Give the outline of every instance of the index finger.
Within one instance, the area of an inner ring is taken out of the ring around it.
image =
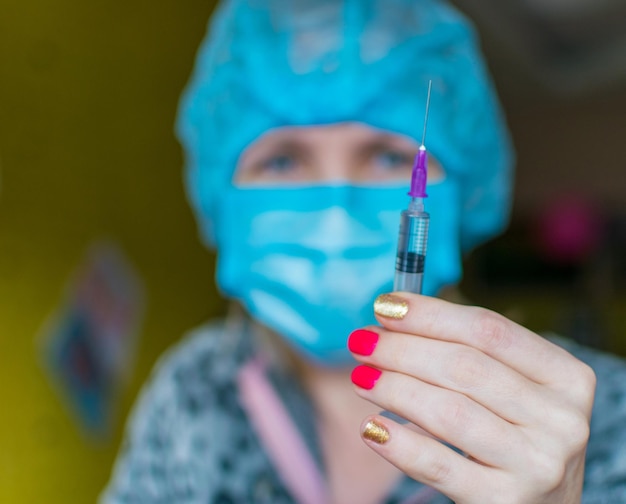
[[[404,292],[398,292],[390,294],[383,294],[376,299],[374,309],[377,320],[386,328],[393,331],[414,334],[430,338],[459,343],[473,347],[509,366],[533,381],[543,384],[554,384],[562,381],[564,377],[575,371],[580,363],[565,350],[538,335],[494,312],[480,307],[459,305],[436,298]]]

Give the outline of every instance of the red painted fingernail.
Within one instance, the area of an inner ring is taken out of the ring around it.
[[[359,355],[368,356],[372,354],[377,344],[379,338],[378,334],[372,331],[360,329],[351,333],[348,340],[348,347],[350,351]]]
[[[369,390],[373,388],[376,382],[380,376],[382,372],[375,368],[369,366],[363,365],[359,365],[352,371],[351,378],[352,382],[356,385],[364,389]]]

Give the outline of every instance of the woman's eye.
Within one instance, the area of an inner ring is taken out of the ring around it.
[[[279,156],[274,156],[263,161],[260,165],[263,170],[278,174],[283,174],[295,168],[297,164],[295,159],[291,156],[285,155],[277,155]]]
[[[309,179],[311,175],[310,170],[310,165],[307,161],[306,156],[294,149],[285,148],[279,149],[277,148],[258,156],[254,159],[249,159],[240,165],[239,172],[235,178],[236,181],[244,184],[264,183],[275,184],[288,184],[305,181]]]
[[[412,157],[405,153],[391,150],[379,152],[374,157],[376,164],[383,168],[388,170],[411,169],[413,161]]]

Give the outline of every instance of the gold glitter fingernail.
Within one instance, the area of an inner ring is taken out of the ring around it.
[[[373,420],[370,420],[366,425],[362,433],[363,438],[370,440],[379,444],[384,444],[390,439],[390,435],[387,429]]]
[[[375,313],[381,316],[394,319],[402,319],[408,312],[408,303],[403,299],[397,296],[390,294],[382,294],[375,299],[374,308]]]

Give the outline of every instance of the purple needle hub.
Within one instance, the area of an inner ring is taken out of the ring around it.
[[[407,194],[413,198],[422,198],[427,197],[426,191],[427,175],[427,153],[425,148],[422,144],[419,149],[418,153],[415,158],[414,166],[412,171],[410,192]]]

